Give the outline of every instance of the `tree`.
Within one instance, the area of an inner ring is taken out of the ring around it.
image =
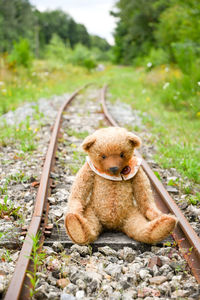
[[[33,30],[35,22],[35,17],[32,11],[32,7],[28,0],[0,0],[0,52],[9,51],[11,50],[14,41],[19,41],[20,35],[30,40],[33,40],[34,33]]]
[[[158,21],[159,16],[163,10],[168,6],[167,2],[163,0],[131,0],[133,1],[125,0],[119,0],[116,5],[117,9],[117,12],[111,12],[112,15],[118,19],[117,24],[114,36],[115,38],[115,44],[114,51],[116,59],[116,62],[124,63],[127,64],[132,62],[135,57],[140,56],[147,54],[151,47],[156,41],[154,36],[154,32],[155,26]]]

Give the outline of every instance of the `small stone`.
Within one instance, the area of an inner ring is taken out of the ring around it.
[[[119,255],[120,257],[121,258],[129,263],[133,262],[136,256],[136,251],[135,251],[129,247],[124,247],[122,251],[121,250]]]
[[[165,264],[159,269],[160,273],[161,274],[165,276],[167,276],[168,273],[172,270],[170,266],[166,264]]]
[[[50,293],[48,295],[48,299],[51,300],[59,300],[60,298],[58,295],[58,293],[54,291],[50,291]]]
[[[137,291],[135,290],[131,290],[124,292],[122,298],[124,300],[136,299],[137,297]],[[119,297],[118,299],[120,299]]]
[[[77,300],[82,299],[86,298],[85,297],[85,292],[82,290],[78,291],[76,293],[76,298]]]
[[[98,250],[100,252],[106,256],[117,256],[117,252],[113,249],[108,246],[104,246],[106,247],[99,247]]]
[[[148,278],[152,276],[150,275],[148,270],[144,269],[142,269],[139,271],[139,275],[142,280],[146,280],[144,279]]]
[[[76,244],[71,247],[71,251],[76,251],[82,256],[90,255],[92,250],[87,246],[81,246]]]
[[[186,297],[189,296],[190,292],[185,290],[175,290],[171,295],[172,298]]]
[[[79,279],[77,280],[76,281],[76,285],[77,285],[79,289],[84,290],[86,288],[86,284],[83,280]]]
[[[159,297],[160,297],[160,293],[159,290],[154,289],[146,287],[142,289],[139,289],[138,292],[138,297],[140,298],[144,298],[148,296]]]
[[[121,293],[119,291],[115,291],[112,295],[112,300],[117,300],[121,299]]]
[[[63,289],[70,283],[69,279],[65,278],[60,278],[62,279],[57,280],[56,285],[57,283],[57,286],[61,287]]]
[[[157,277],[153,277],[149,279],[150,284],[154,284],[159,285],[165,282],[166,280],[167,282],[167,277],[165,276],[155,276]]]
[[[52,246],[53,250],[58,253],[63,251],[64,249],[63,245],[59,242],[55,241]]]
[[[53,249],[51,247],[47,246],[43,246],[43,250],[44,249],[47,256],[54,254],[56,254],[55,250],[54,252]]]
[[[53,211],[53,215],[57,218],[61,218],[63,214],[63,211],[62,211],[58,209]]]
[[[56,204],[56,199],[53,197],[48,197],[48,200],[50,204]]]
[[[168,186],[166,187],[168,192],[176,194],[177,194],[180,192],[177,190],[178,189],[172,186]]]
[[[117,279],[119,279],[120,273],[121,275],[122,267],[120,265],[116,264],[110,264],[105,268],[105,272],[113,277]]]
[[[73,283],[69,283],[65,289],[66,292],[72,294],[74,294],[77,290],[77,286],[74,284]]]
[[[60,270],[61,268],[61,264],[59,260],[57,259],[52,259],[54,260],[50,260],[48,264],[47,269],[51,271],[56,270]]]
[[[64,293],[60,295],[62,296],[61,297],[60,300],[76,300],[76,298],[72,295]]]
[[[157,256],[150,258],[149,261],[148,266],[149,268],[153,268],[154,265],[161,266],[162,266],[162,263],[159,257]]]

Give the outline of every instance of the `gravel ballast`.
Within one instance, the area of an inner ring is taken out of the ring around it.
[[[64,248],[59,238],[52,245],[44,246],[43,250],[46,254],[43,264],[39,269],[37,275],[39,282],[36,288],[35,299],[60,299],[64,300],[77,299],[164,299],[199,299],[200,288],[195,279],[191,274],[187,264],[178,251],[176,245],[170,244],[168,246],[156,245],[141,248],[126,246],[119,249],[113,249],[106,245],[95,249],[91,246],[84,246],[74,245],[69,248]],[[77,97],[63,116],[62,135],[59,140],[56,156],[56,164],[51,176],[53,180],[54,188],[49,199],[50,206],[49,217],[49,223],[53,224],[58,232],[63,230],[63,222],[71,186],[74,180],[77,171],[85,161],[85,156],[80,148],[83,138],[98,128],[107,125],[101,113],[101,108],[98,101],[99,91],[91,88]],[[37,134],[37,148],[34,152],[27,154],[23,160],[13,159],[17,151],[12,145],[2,149],[3,153],[1,158],[11,162],[5,165],[1,165],[1,185],[5,177],[20,170],[29,178],[26,182],[11,182],[8,191],[8,197],[14,201],[15,205],[20,207],[20,211],[24,217],[23,226],[28,225],[30,221],[37,189],[32,183],[39,181],[41,173],[43,161],[47,148],[52,126],[59,106],[63,103],[67,96],[55,97],[49,100],[40,99],[41,105],[40,110],[44,115],[42,120],[43,124]],[[0,274],[0,296],[5,291],[13,272],[23,238],[20,234],[21,230],[16,234],[16,228],[20,228],[19,220],[15,220],[0,219],[1,230],[14,233],[15,241],[9,251],[10,259],[6,258],[5,253],[8,249],[8,242],[3,245],[0,252],[5,258],[1,263]],[[123,125],[133,123],[138,126],[142,127],[142,117],[140,112],[132,112],[129,106],[119,103],[108,106],[114,117]],[[145,140],[146,131],[144,127],[144,136],[140,135],[144,141],[142,151],[150,164],[158,169],[159,167],[152,159],[153,150]],[[38,128],[37,120],[32,119],[31,104],[23,106],[25,117],[26,113],[30,115],[31,127]],[[5,117],[12,122],[13,118],[23,117],[20,109]],[[176,171],[165,171],[165,178],[179,176]],[[179,190],[171,192],[177,201],[181,196]],[[13,236],[5,240],[14,241]],[[187,206],[186,211],[192,209]],[[160,168],[159,173],[164,175]]]

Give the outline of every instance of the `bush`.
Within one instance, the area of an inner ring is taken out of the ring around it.
[[[161,98],[163,102],[167,105],[171,105],[174,109],[179,110],[186,110],[192,112],[193,116],[197,116],[197,114],[199,111],[200,107],[199,107],[200,81],[200,72],[196,67],[196,72],[194,69],[194,73],[189,75],[187,74],[182,74],[181,78],[174,78],[168,82],[164,84],[161,90]]]
[[[57,34],[53,34],[52,39],[51,37],[50,43],[46,46],[45,57],[46,55],[47,59],[53,60],[52,59],[58,60],[62,62],[69,62],[71,53],[71,48],[66,46],[62,40]]]
[[[30,68],[32,64],[33,59],[33,55],[31,51],[29,41],[26,39],[20,38],[19,42],[15,42],[14,45],[13,49],[8,57],[8,61],[11,67],[12,66],[18,65],[22,65],[26,68]]]
[[[89,70],[90,70],[96,67],[97,65],[97,63],[91,51],[86,47],[80,44],[77,44],[74,49],[71,53],[71,62],[75,65],[77,65],[85,67]]]
[[[169,58],[170,60],[168,53],[166,52],[161,48],[156,48],[158,49],[152,48],[150,51],[149,55],[144,57],[138,57],[138,58],[134,60],[134,64],[137,65],[142,65],[148,69],[150,69],[157,66],[169,63]]]
[[[175,61],[178,65],[179,67],[184,73],[189,74],[191,73],[193,66],[196,61],[197,57],[196,58],[195,48],[196,48],[194,44],[190,42],[191,43],[172,43],[171,45],[173,56],[174,54]]]

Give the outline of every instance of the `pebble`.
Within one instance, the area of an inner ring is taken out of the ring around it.
[[[61,295],[60,300],[76,300],[76,298],[72,295],[64,293],[62,294]]]
[[[85,297],[85,292],[82,290],[78,291],[76,293],[76,298],[77,300],[82,299],[86,298]]]
[[[163,283],[167,280],[167,277],[165,276],[158,276],[150,278],[149,279],[150,284],[154,284],[159,285]]]
[[[99,246],[98,251],[106,256],[117,256],[117,252],[113,249],[108,246],[103,246],[105,247],[100,247]]]
[[[52,247],[54,251],[58,253],[58,252],[62,252],[64,249],[63,245],[59,242],[57,242],[57,241],[53,243]]]
[[[57,280],[56,284],[63,289],[70,283],[69,279],[65,278],[60,278],[62,279]]]

